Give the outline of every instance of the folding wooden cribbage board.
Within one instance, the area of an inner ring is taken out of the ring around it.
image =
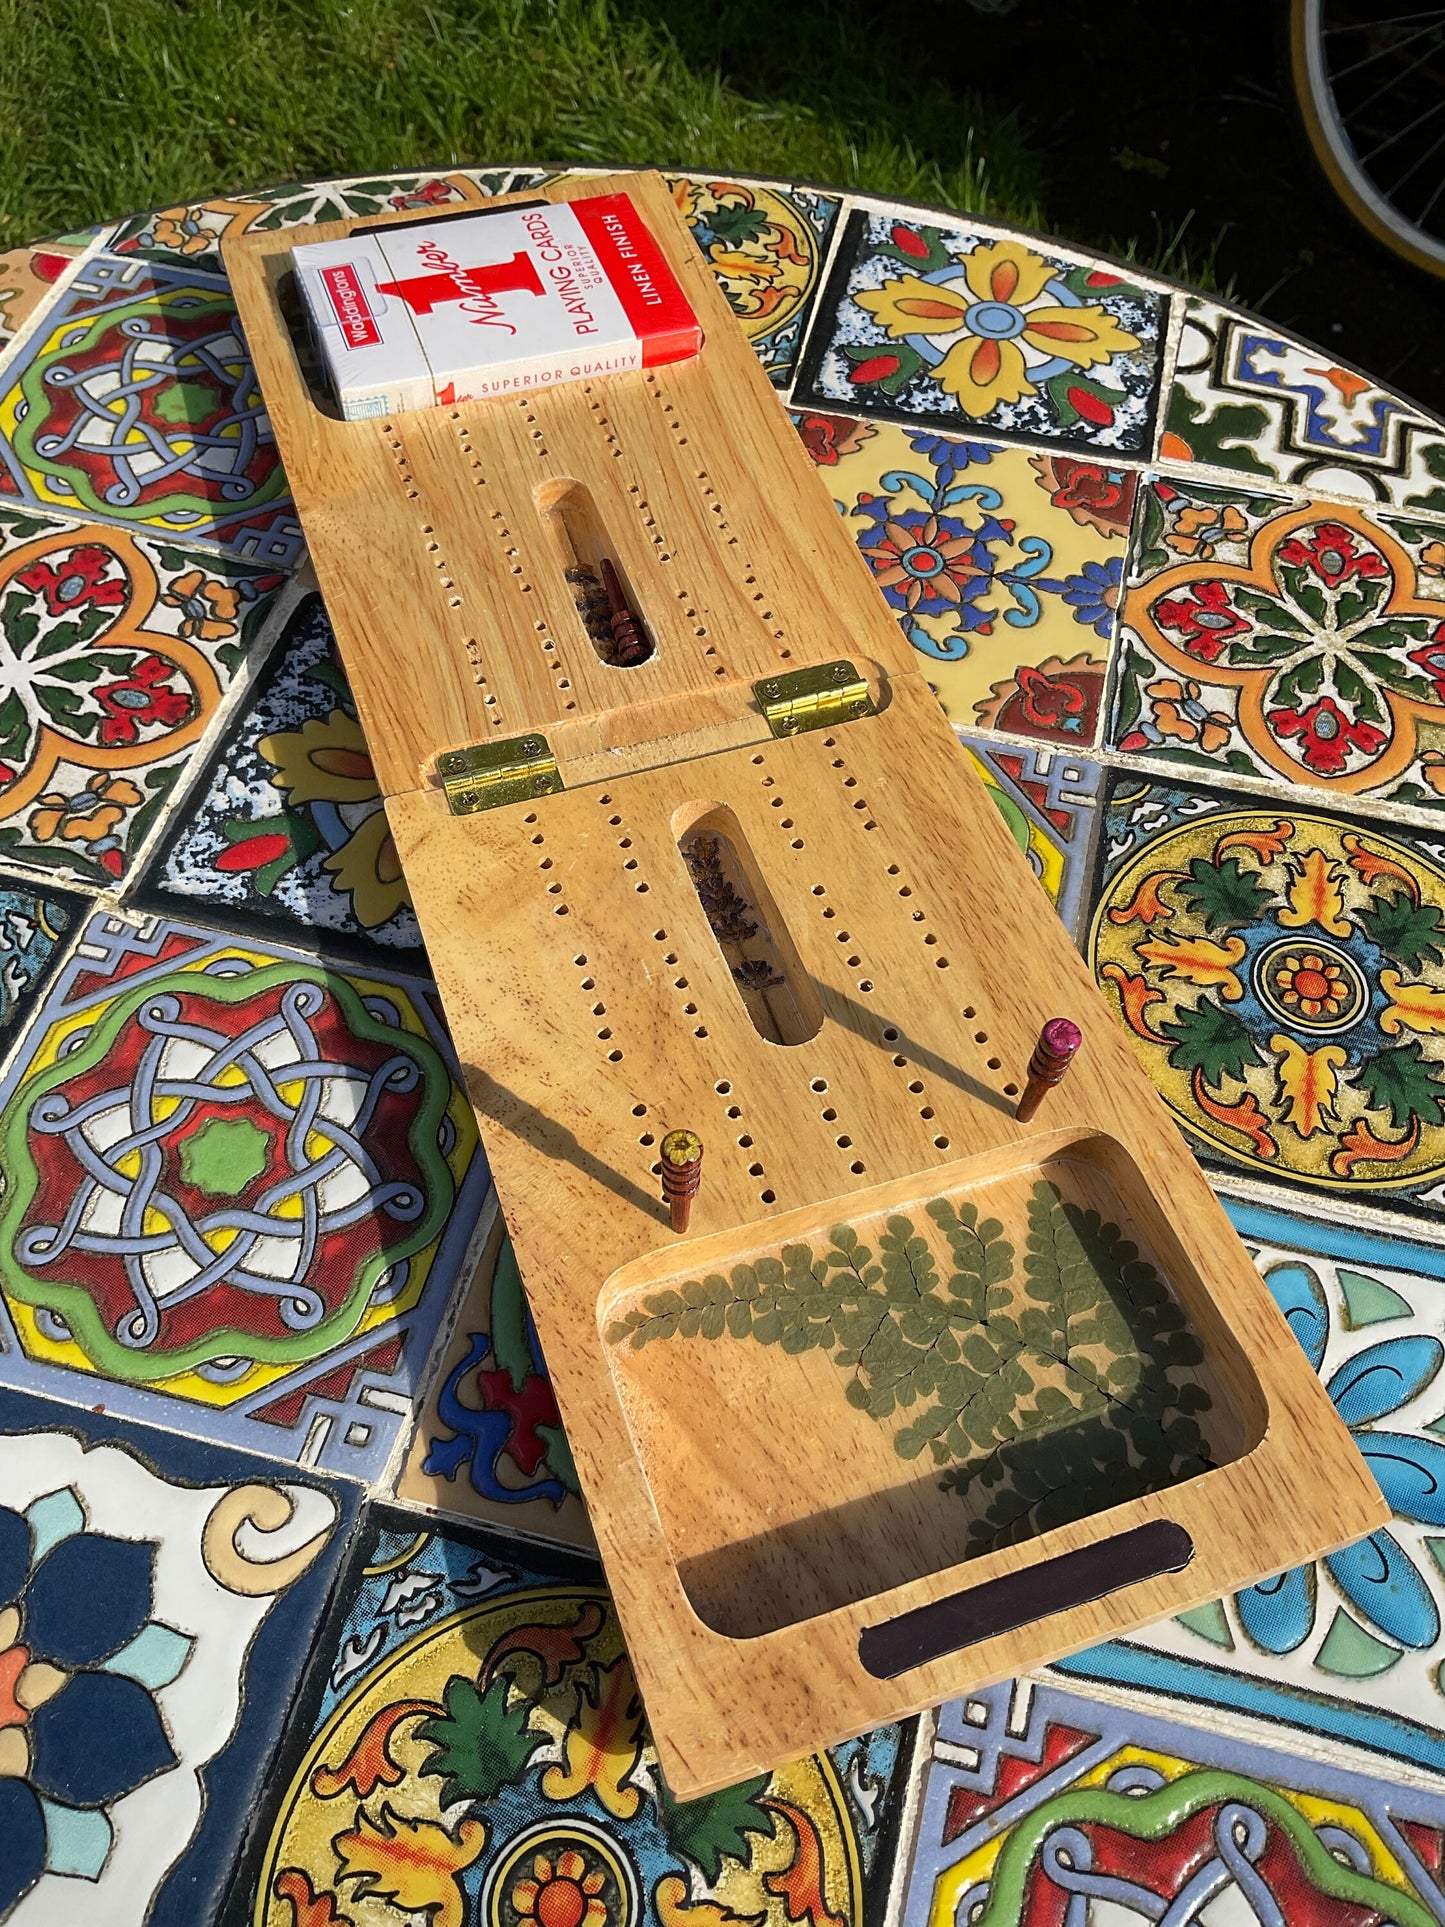
[[[668,1781],[687,1798],[886,1720],[1195,1604],[1369,1532],[1388,1516],[1367,1470],[961,749],[659,178],[559,184],[553,200],[627,189],[666,249],[707,333],[698,360],[501,400],[345,425],[308,386],[285,316],[289,248],[347,225],[241,237],[225,249],[241,315],[364,725]],[[1040,1024],[1059,1013],[1083,1026],[1084,1050],[1029,1126],[1012,1115]],[[704,1139],[703,1180],[687,1236],[672,1236],[657,1177],[662,1134],[684,1126]],[[630,669],[609,664],[600,561],[612,558],[653,653]]]

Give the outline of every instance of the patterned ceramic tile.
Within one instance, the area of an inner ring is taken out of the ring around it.
[[[109,245],[112,252],[183,260],[220,274],[219,242],[227,230],[267,230],[403,211],[454,210],[480,203],[510,187],[509,169],[484,171],[461,170],[435,175],[424,173],[320,183],[291,183],[262,193],[168,207],[132,217],[121,224]]]
[[[804,413],[794,419],[903,631],[923,659],[919,665],[957,726],[983,726],[1083,747],[1095,741],[1122,578],[1135,474],[1105,461],[1046,455],[955,439],[927,430]]]
[[[1160,455],[1176,462],[1197,462],[1364,500],[1445,511],[1445,428],[1356,371],[1334,365],[1327,351],[1283,335],[1258,320],[1233,314],[1192,296],[1185,305],[1178,359],[1160,441]]]
[[[68,891],[38,886],[24,877],[0,874],[0,1053],[6,1052],[60,962],[90,906],[88,899]]]
[[[0,504],[0,849],[9,859],[105,885],[123,877],[195,746],[203,740],[244,661],[262,647],[262,632],[287,578],[274,570],[174,544],[151,534],[33,514]]]
[[[240,1454],[170,1437],[166,1432],[7,1392],[0,1395],[0,1610],[5,1717],[0,1739],[0,1919],[17,1926],[198,1927],[223,1899],[263,1776],[293,1698],[355,1511],[357,1491]]]
[[[1177,1699],[1233,1708],[1445,1773],[1445,1618],[1445,1443],[1445,1382],[1439,1377],[1445,1361],[1445,1250],[1370,1231],[1227,1200],[1227,1209],[1395,1511],[1392,1526],[1336,1555],[1061,1664],[1066,1675],[1138,1686]]]
[[[193,794],[149,874],[154,888],[173,898],[192,898],[231,920],[271,929],[301,926],[419,956],[421,941],[352,699],[321,599],[313,594],[297,607],[278,649],[217,751],[209,777]]]
[[[1018,747],[964,736],[971,760],[1067,927],[1076,934],[1085,902],[1103,775],[1100,765],[1055,749]]]
[[[50,242],[0,253],[0,347],[5,346],[21,332],[32,315],[72,270],[83,246],[70,241]]]
[[[806,349],[794,399],[809,406],[848,408],[1086,449],[1149,454],[1166,305],[1162,295],[1128,284],[1115,271],[1038,250],[1033,242],[1004,233],[932,226],[898,213],[855,210],[850,216]]]
[[[1412,834],[1361,828],[1317,809],[1116,775],[1111,782],[1099,838],[1099,876],[1088,946],[1090,965],[1170,1107],[1205,1160],[1299,1188],[1442,1215],[1445,1197],[1445,847]]]
[[[1020,1681],[942,1709],[932,1763],[927,1770],[902,1927],[1119,1927],[1144,1920],[1179,1927],[1353,1927],[1434,1927],[1445,1915],[1440,1882],[1445,1798],[1231,1739]]]
[[[265,1833],[255,1878],[257,1927],[348,1921],[356,1927],[396,1927],[400,1916],[446,1927],[474,1921],[505,1927],[724,1927],[744,1919],[761,1927],[859,1927],[875,1918],[890,1871],[909,1729],[893,1726],[684,1806],[673,1801],[661,1782],[618,1626],[594,1565],[499,1536],[417,1533],[415,1515],[372,1512],[342,1594],[346,1614],[324,1657],[331,1670],[320,1704],[295,1737],[304,1749]]]
[[[0,1218],[0,1378],[259,1450],[370,1476],[380,1473],[409,1416],[434,1332],[458,1277],[488,1182],[472,1116],[432,1003],[420,988],[178,923],[96,914],[37,1008],[0,1084],[0,1129],[7,1183]]]
[[[462,1517],[486,1520],[567,1544],[591,1547],[592,1534],[520,1275],[500,1212],[495,1210],[486,1243],[449,1343],[437,1365],[396,1490],[398,1498]]]
[[[841,200],[812,189],[789,190],[702,175],[673,174],[665,178],[744,331],[774,383],[783,388],[790,382]]]
[[[1431,811],[1445,806],[1445,523],[1386,516],[1360,506],[1290,501],[1155,478],[1143,487],[1122,610],[1120,663],[1108,733],[1110,744],[1146,759],[1257,776],[1284,785],[1311,784],[1348,796],[1368,795]]]
[[[190,266],[101,253],[90,258],[9,362],[0,381],[0,492],[21,496],[33,506],[181,539],[204,538],[221,542],[231,553],[275,567],[295,562],[303,539],[226,281]]]
[[[1165,299],[1041,242],[903,213],[854,212],[820,294],[840,199],[786,184],[672,176],[679,203],[773,380],[798,379],[798,428],[1015,836],[1071,928],[1092,888],[1091,962],[1188,1135],[1210,1163],[1281,1187],[1279,1210],[1234,1203],[1237,1222],[1395,1506],[1395,1523],[1359,1548],[1070,1662],[1082,1691],[1003,1686],[942,1710],[929,1764],[897,1726],[682,1808],[662,1788],[524,1297],[430,987],[397,974],[425,967],[350,699],[319,604],[307,602],[228,724],[219,705],[286,612],[301,539],[219,268],[223,230],[474,204],[537,176],[501,168],[298,185],[135,217],[73,269],[68,242],[0,258],[0,420],[0,773],[0,857],[47,878],[0,877],[0,1648],[0,1815],[0,1918],[35,1927],[206,1927],[223,1897],[237,1927],[889,1927],[910,1778],[922,1800],[905,1927],[1445,1923],[1445,1257],[1423,1241],[1304,1216],[1299,1200],[1445,1214],[1445,831],[1364,828],[1331,813],[1329,791],[1430,815],[1445,797],[1445,431],[1324,356],[1190,299],[1166,428],[1125,571],[1137,462],[1150,458]],[[326,1629],[316,1630],[354,1504],[296,1462],[395,1482],[399,1506],[371,1513]],[[90,912],[48,876],[127,884],[154,827],[143,913]],[[1103,734],[1142,770],[1104,775],[1087,753]],[[1266,797],[1190,787],[1211,772],[1275,786]],[[1294,1756],[1220,1735],[1216,1708]],[[181,768],[199,776],[184,811],[170,800]]]

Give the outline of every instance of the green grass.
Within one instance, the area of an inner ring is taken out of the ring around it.
[[[1191,208],[1169,233],[1156,212],[1153,217],[1153,231],[1151,239],[1109,237],[1103,251],[1216,296],[1225,302],[1243,300],[1235,274],[1222,275],[1218,259],[1229,231],[1229,223],[1219,227],[1207,238],[1192,231],[1195,210]]]
[[[782,10],[774,0],[670,0],[666,23],[642,0],[215,0],[0,0],[0,246],[141,210],[301,178],[514,160],[675,164],[824,181],[1038,225],[1040,175],[1016,117],[977,99],[957,99],[927,78],[927,61],[887,50],[854,0]]]

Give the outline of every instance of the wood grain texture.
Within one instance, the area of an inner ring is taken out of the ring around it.
[[[630,176],[624,186],[668,240],[669,257],[707,335],[701,356],[652,371],[542,391],[533,397],[412,412],[376,422],[344,423],[321,412],[307,391],[275,299],[293,245],[344,236],[350,222],[255,237],[226,252],[227,265],[328,607],[332,614],[385,793],[423,783],[439,750],[687,697],[706,703],[716,689],[846,654],[863,635],[899,665],[907,645],[881,616],[871,575],[845,542],[812,539],[826,501],[762,372],[660,179]],[[556,538],[542,511],[568,479],[586,489],[637,604],[667,643],[650,662],[626,671],[603,665],[588,640],[557,562]],[[785,568],[778,567],[778,530],[793,531]]]
[[[241,239],[225,249],[244,323],[357,699],[669,1784],[683,1798],[1194,1604],[1369,1532],[1388,1517],[1383,1500],[1143,1070],[967,761],[658,179],[634,176],[550,189],[554,199],[626,189],[645,210],[697,309],[708,338],[696,363],[505,401],[350,425],[327,419],[308,397],[272,294],[289,246],[345,227]],[[958,1507],[847,1405],[840,1376],[822,1356],[765,1362],[751,1345],[649,1358],[645,1385],[604,1335],[609,1305],[757,1242],[954,1186],[1019,1184],[1061,1156],[1096,1168],[1130,1234],[1151,1252],[1198,1334],[1230,1439],[1216,1470],[1029,1540],[963,1559]],[[1193,1564],[882,1681],[858,1661],[861,1628],[1142,1522],[1169,1517],[1194,1536]],[[750,1016],[678,845],[698,823],[725,823],[766,892],[775,947],[824,1021],[804,1042],[770,1042]],[[582,487],[659,648],[647,665],[609,669],[587,639],[536,491],[568,480]],[[433,774],[439,751],[535,728],[548,733],[567,789],[466,819],[449,815]],[[880,713],[818,734],[774,741],[748,689],[755,678],[845,655],[867,668]],[[1029,1125],[1011,1115],[1042,1022],[1058,1014],[1082,1026],[1083,1051]],[[707,1148],[688,1239],[673,1240],[655,1168],[661,1136],[695,1129]]]

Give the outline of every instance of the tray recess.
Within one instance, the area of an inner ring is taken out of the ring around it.
[[[543,189],[552,200],[626,189],[667,251],[707,334],[696,361],[510,400],[351,424],[331,419],[310,396],[279,304],[293,242],[342,234],[349,224],[225,242],[237,303],[350,679],[502,1202],[665,1774],[682,1799],[1213,1597],[1366,1534],[1389,1516],[1367,1469],[922,679],[910,651],[658,177],[633,175]],[[712,1240],[746,1251],[939,1197],[986,1197],[1022,1254],[1033,1185],[1063,1177],[1149,1256],[1203,1350],[1212,1469],[1072,1519],[1037,1513],[1037,1536],[983,1544],[970,1497],[937,1487],[948,1467],[897,1453],[902,1418],[852,1406],[832,1347],[795,1354],[755,1337],[627,1343],[608,1334],[659,1277],[690,1279]],[[440,757],[533,734],[545,739],[562,788],[460,817],[448,811]],[[847,658],[864,674],[873,713],[779,738],[754,687]],[[608,663],[567,578],[567,556],[607,548],[655,653],[632,668]],[[1060,1013],[1082,1026],[1083,1052],[1029,1125],[1012,1114],[1040,1025]],[[674,1127],[699,1132],[707,1149],[688,1242],[673,1240],[660,1194],[657,1144]],[[769,941],[730,942],[687,862],[698,830],[727,833],[724,873]],[[784,978],[796,1015],[762,1004],[756,963]],[[705,1431],[725,1410],[734,1452],[715,1463]]]
[[[885,1618],[880,1596],[921,1577],[1233,1463],[1257,1442],[1265,1421],[1261,1400],[1243,1410],[1195,1333],[1187,1308],[1207,1292],[1184,1252],[1174,1251],[1174,1277],[1143,1244],[1127,1202],[1144,1183],[1113,1142],[1097,1138],[1021,1150],[1005,1168],[975,1158],[939,1168],[924,1186],[899,1182],[651,1255],[613,1274],[599,1298],[599,1331],[626,1420],[688,1602],[706,1625],[733,1638],[749,1638],[866,1600]]]

